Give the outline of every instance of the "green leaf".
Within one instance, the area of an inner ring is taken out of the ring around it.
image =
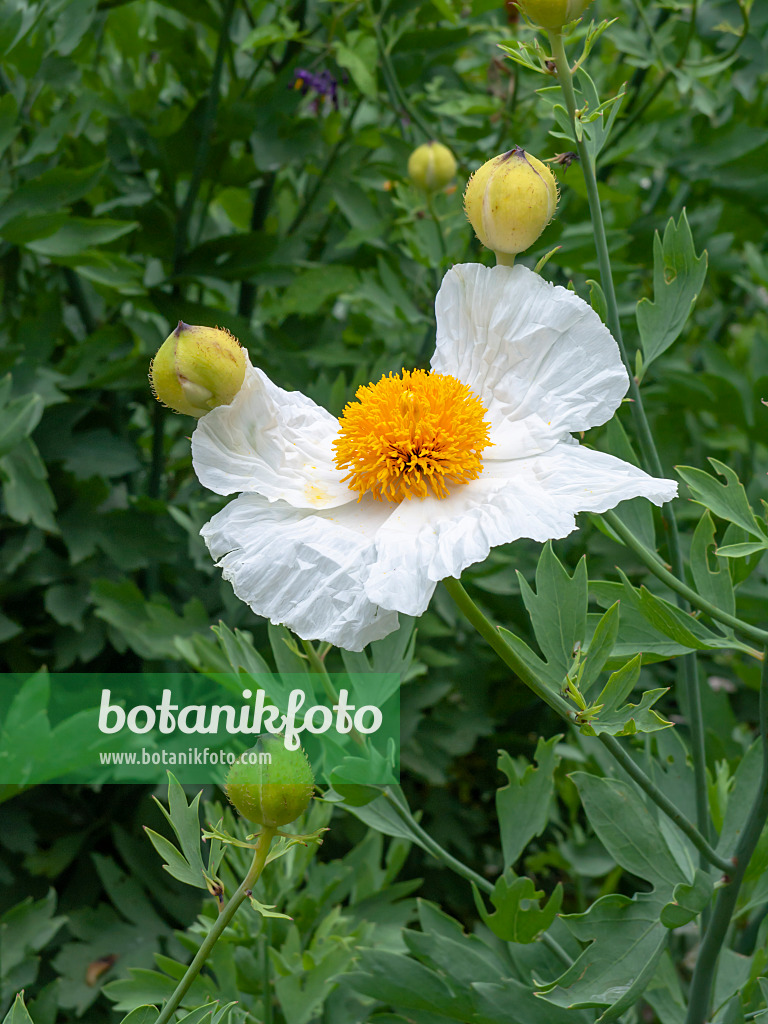
[[[512,978],[506,977],[502,983],[476,982],[472,987],[474,991],[475,1015],[471,1019],[474,1024],[592,1024],[595,1015],[588,1015],[578,1010],[557,1006],[538,998],[530,987]]]
[[[671,218],[664,231],[663,242],[657,231],[654,238],[654,301],[644,298],[638,303],[636,315],[646,367],[668,349],[680,334],[700,293],[707,271],[707,254],[696,255],[693,239],[685,210],[683,210],[677,223]]]
[[[74,256],[90,248],[107,244],[135,230],[139,226],[137,222],[126,222],[103,219],[93,219],[69,217],[65,223],[52,234],[27,243],[27,248],[39,255],[45,256],[55,261],[57,257]]]
[[[279,22],[271,22],[267,24],[257,26],[249,32],[240,45],[242,50],[253,50],[279,42],[284,42],[295,37],[300,24],[287,18],[281,18]]]
[[[456,994],[440,976],[417,961],[385,950],[363,949],[357,964],[358,969],[347,976],[355,989],[363,994],[406,1010],[423,1010],[461,1020],[471,1017],[471,1009],[466,998],[458,999]],[[456,1016],[462,1013],[465,1009],[465,1016]]]
[[[589,298],[590,304],[592,308],[599,316],[604,324],[607,320],[607,303],[600,283],[592,279],[588,279],[586,283],[588,284],[590,289]],[[614,422],[615,418],[610,422]]]
[[[499,751],[498,770],[507,775],[508,783],[496,790],[496,809],[501,837],[504,866],[510,866],[516,862],[532,838],[542,833],[548,824],[554,785],[554,774],[560,759],[555,753],[555,747],[563,736],[557,735],[548,740],[539,737],[534,755],[536,767],[529,763],[522,772],[506,751]]]
[[[11,451],[0,458],[0,478],[6,514],[19,523],[31,523],[51,533],[59,533],[53,514],[56,508],[56,501],[47,482],[47,472],[33,441],[27,436]]]
[[[3,1020],[3,1024],[34,1024],[34,1023],[28,1012],[24,1003],[23,994],[18,993],[11,1008]]]
[[[122,1019],[121,1024],[155,1024],[159,1017],[159,1011],[155,1006],[146,1004],[137,1007],[131,1011]]]
[[[768,547],[768,541],[764,526],[755,516],[747,498],[745,490],[736,473],[728,466],[711,457],[709,461],[718,474],[726,479],[725,485],[703,470],[692,467],[680,466],[675,469],[692,492],[694,501],[705,506],[714,514],[739,526],[760,541],[763,547]]]
[[[0,100],[0,157],[4,154],[8,147],[13,141],[21,129],[21,125],[18,122],[18,105],[14,96],[10,93],[6,93]]]
[[[34,179],[23,184],[0,205],[0,235],[2,235],[4,226],[16,217],[25,214],[38,214],[56,212],[83,197],[97,184],[105,169],[106,164],[101,163],[79,169],[56,167],[37,175]]]
[[[539,994],[549,1002],[566,1008],[607,1007],[597,1021],[614,1021],[639,998],[653,975],[667,942],[668,932],[659,919],[662,902],[651,894],[640,894],[631,899],[618,893],[601,897],[583,914],[561,916],[562,920],[578,941],[590,943],[569,969],[553,982],[539,989]]]
[[[129,1011],[149,1005],[160,1005],[168,999],[176,989],[177,980],[159,972],[142,968],[128,968],[128,978],[121,978],[110,982],[103,987],[104,994],[115,1003],[113,1009],[119,1011]],[[215,985],[209,977],[198,974],[184,997],[182,1005],[192,1007],[212,1001],[216,994]]]
[[[717,549],[715,542],[715,526],[709,510],[705,510],[699,522],[692,538],[690,557],[691,570],[696,588],[699,594],[722,610],[735,615],[735,596],[729,568],[727,564],[721,565],[715,569],[711,568],[710,552],[723,555],[723,548]],[[759,550],[763,545],[754,545]]]
[[[673,892],[673,902],[668,903],[663,907],[660,918],[662,923],[665,927],[673,929],[683,926],[696,918],[709,903],[714,891],[713,878],[698,867],[695,872],[693,884],[681,883],[676,886]]]
[[[201,830],[199,820],[199,803],[202,790],[188,806],[183,788],[169,770],[168,802],[170,806],[168,810],[154,797],[155,802],[176,834],[181,850],[171,855],[172,844],[156,833],[146,829],[155,848],[168,861],[163,867],[181,881],[206,889],[205,872],[201,850]],[[183,868],[182,861],[187,865],[188,871]]]
[[[293,920],[289,915],[279,912],[274,911],[274,905],[266,905],[261,903],[252,896],[249,898],[252,908],[258,912],[263,918],[280,918],[288,920]]]
[[[619,601],[615,601],[601,617],[594,630],[578,680],[581,693],[586,696],[597,681],[606,663],[611,656],[618,634],[620,620]],[[598,699],[595,703],[600,704],[602,700]]]
[[[556,556],[549,541],[543,546],[536,572],[536,594],[519,571],[517,575],[523,599],[532,623],[537,642],[549,666],[556,671],[561,681],[573,664],[575,646],[585,641],[588,588],[586,560],[581,558],[571,578]]]
[[[39,959],[38,954],[58,932],[68,919],[62,916],[54,916],[56,908],[56,892],[50,888],[45,897],[37,901],[28,896],[5,912],[0,919],[0,990],[3,994],[13,992],[33,984],[37,978]],[[22,1003],[16,1012],[20,1014],[27,1013]]]
[[[604,778],[582,772],[575,772],[570,777],[576,786],[589,821],[604,847],[619,865],[636,876],[649,882],[662,891],[669,892],[679,883],[687,880],[669,848],[662,833],[634,786],[617,779]]]
[[[22,439],[28,437],[40,421],[44,408],[44,402],[40,395],[34,393],[21,396],[13,400],[0,410],[0,457],[6,455],[19,444]]]
[[[745,542],[719,547],[717,550],[717,556],[725,558],[735,558],[739,559],[751,556],[759,552],[764,553],[766,549],[767,545],[762,543],[754,542]]]
[[[374,37],[358,30],[347,32],[346,42],[337,41],[334,45],[336,60],[339,66],[347,70],[358,89],[366,96],[372,99],[376,99],[378,92],[376,78],[376,70],[378,63],[377,43]]]
[[[497,880],[490,898],[496,912],[489,913],[476,885],[472,883],[476,907],[483,921],[492,932],[504,941],[526,944],[533,942],[541,933],[548,930],[558,913],[563,899],[562,883],[558,883],[544,906],[539,908],[539,902],[546,894],[542,891],[538,891],[530,878],[515,876],[512,871],[507,871]]]
[[[407,840],[414,843],[423,849],[428,850],[418,833],[410,827],[409,823],[399,815],[392,802],[383,795],[379,798],[360,806],[354,805],[345,805],[347,810],[370,827],[386,835]],[[395,800],[407,808],[407,804],[404,797],[399,789],[392,787],[391,791]]]

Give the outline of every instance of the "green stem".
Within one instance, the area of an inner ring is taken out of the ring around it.
[[[353,120],[362,102],[362,97],[359,97],[349,112],[344,126],[336,143],[331,151],[314,184],[286,231],[287,236],[294,234],[306,217],[329,174],[343,145],[347,140],[350,132]]]
[[[443,585],[466,618],[489,644],[502,660],[536,695],[569,723],[573,723],[575,719],[575,712],[567,702],[543,683],[531,670],[513,649],[506,643],[501,635],[475,604],[457,579],[449,577],[443,580]]]
[[[426,193],[426,205],[437,230],[441,255],[440,266],[440,270],[446,267],[449,261],[445,237],[443,230],[442,223],[435,209],[433,197],[431,193]],[[438,289],[439,287],[439,279],[440,275],[438,271]]]
[[[768,644],[768,631],[756,627],[720,609],[683,582],[666,568],[660,558],[637,539],[613,511],[602,512],[602,517],[627,546],[632,549],[655,576],[672,590],[713,619],[730,627],[762,645]]]
[[[433,138],[433,133],[410,102],[399,84],[381,29],[381,19],[383,12],[377,17],[369,0],[367,6],[376,39],[385,82],[394,107],[399,105],[413,124],[417,126],[427,141]]]
[[[666,815],[690,840],[704,858],[717,868],[727,873],[733,871],[733,862],[719,855],[687,817],[657,788],[650,777],[644,772],[624,749],[615,737],[602,732],[598,737],[605,748],[640,787]]]
[[[632,411],[645,465],[655,477],[663,477],[664,473],[645,411],[639,387],[622,336],[619,312],[597,183],[595,164],[581,132],[577,131],[577,113],[572,71],[568,62],[561,32],[551,32],[550,37],[557,73],[573,130],[586,187],[602,287],[606,298],[607,324],[617,342],[629,379]],[[693,652],[683,657],[681,669],[687,700],[695,783],[698,828],[706,839],[712,834],[708,804],[703,717],[695,656]],[[667,526],[671,560],[679,579],[684,575],[683,560],[676,520],[671,506],[668,502],[661,511]],[[690,610],[678,600],[684,610]]]
[[[182,1000],[202,968],[216,943],[242,903],[250,894],[263,869],[276,829],[264,827],[256,842],[253,860],[248,872],[240,885],[218,916],[168,1002],[164,1005],[155,1024],[168,1024],[172,1019]]]
[[[387,788],[382,791],[384,796],[395,810],[398,815],[419,838],[426,849],[434,856],[457,874],[471,882],[488,894],[493,892],[494,887],[491,882],[454,857],[432,838],[414,819],[407,804],[402,800],[398,799],[393,790]]]
[[[326,694],[332,705],[337,705],[339,701],[339,695],[331,679],[324,662],[319,655],[312,642],[302,639],[301,643],[307,656],[311,672],[319,676]],[[358,746],[367,747],[364,737],[353,727],[348,734]]]
[[[521,660],[514,650],[507,644],[499,632],[474,603],[459,582],[451,577],[442,582],[460,610],[506,664],[542,699],[570,724],[575,723],[575,713],[566,701],[547,688]],[[653,781],[629,756],[614,737],[601,733],[599,738],[606,749],[662,811],[692,841],[703,857],[722,870],[732,870],[732,863],[720,857],[701,833],[687,818],[659,789]]]
[[[730,877],[730,883],[719,890],[710,922],[699,950],[689,992],[686,1024],[704,1024],[707,1018],[712,988],[718,957],[730,925],[746,869],[755,850],[768,817],[768,645],[766,645],[761,676],[759,722],[759,729],[762,748],[762,768],[760,781],[748,816],[735,850],[735,867]]]
[[[219,100],[220,86],[226,50],[229,40],[229,29],[235,6],[235,0],[228,0],[224,10],[212,75],[202,119],[200,141],[197,148],[188,190],[177,220],[174,247],[173,265],[174,273],[178,271],[180,262],[186,248],[189,223],[203,177],[210,147],[210,143],[216,118]]]

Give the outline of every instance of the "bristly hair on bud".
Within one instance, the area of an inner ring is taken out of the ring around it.
[[[194,326],[179,321],[177,327],[167,338],[150,364],[149,379],[154,397],[167,407],[175,411],[198,418],[220,405],[230,404],[242,385],[245,377],[247,358],[237,339],[226,328]]]
[[[308,808],[314,789],[314,775],[306,753],[301,749],[287,749],[281,735],[262,734],[254,746],[245,752],[232,764],[226,780],[226,792],[231,803],[248,821],[268,827],[276,828],[294,821]]]
[[[491,159],[481,166],[468,181],[464,197],[465,212],[481,243],[496,253],[498,263],[512,264],[515,255],[530,247],[538,238],[554,215],[558,199],[557,182],[549,167],[518,146]]]

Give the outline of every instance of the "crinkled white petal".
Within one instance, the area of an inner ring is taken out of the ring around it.
[[[467,566],[484,560],[492,547],[524,537],[541,542],[566,536],[576,527],[575,514],[581,511],[602,512],[629,498],[644,496],[659,504],[674,497],[678,487],[674,481],[652,478],[639,469],[612,456],[581,447],[571,441],[561,442],[544,454],[526,459],[486,462],[482,477],[454,490],[445,500],[431,499],[404,501],[390,516],[376,535],[377,556],[366,581],[366,594],[375,604],[416,616],[424,613],[438,581],[448,576],[459,577]]]
[[[260,370],[249,366],[243,386],[230,404],[216,408],[200,419],[192,437],[193,466],[202,484],[219,494],[260,493],[272,501],[283,500],[298,508],[333,508],[357,498],[342,481],[344,474],[334,464],[332,442],[339,432],[339,420],[299,392],[287,392],[277,386]]]
[[[366,500],[321,513],[297,509],[284,502],[271,503],[261,495],[241,494],[210,520],[201,531],[211,554],[238,596],[258,614],[277,624],[284,624],[304,639],[323,640],[351,651],[361,651],[365,645],[398,629],[397,612],[377,607],[366,595],[364,582],[375,557],[375,534],[394,506]]]
[[[652,477],[640,469],[611,455],[575,444],[571,442],[559,444],[549,451],[525,462],[531,467],[542,489],[547,492],[552,503],[564,503],[575,512],[590,511],[599,513],[615,507],[622,501],[641,496],[658,505],[677,497],[678,483],[670,479]]]
[[[495,446],[486,451],[486,460],[519,458],[549,450],[566,432],[583,430],[607,422],[620,403],[630,384],[616,342],[595,312],[573,292],[552,285],[522,266],[487,268],[478,264],[464,264],[453,267],[445,276],[436,300],[437,344],[431,365],[434,371],[455,375],[484,401],[494,430]]]

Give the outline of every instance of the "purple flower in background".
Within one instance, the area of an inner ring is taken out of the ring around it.
[[[320,97],[329,98],[335,110],[339,110],[338,91],[338,81],[327,69],[316,73],[303,69],[298,69],[295,73],[293,88],[301,91],[301,95],[306,95],[311,91],[318,95],[313,104],[314,112],[319,112]]]

